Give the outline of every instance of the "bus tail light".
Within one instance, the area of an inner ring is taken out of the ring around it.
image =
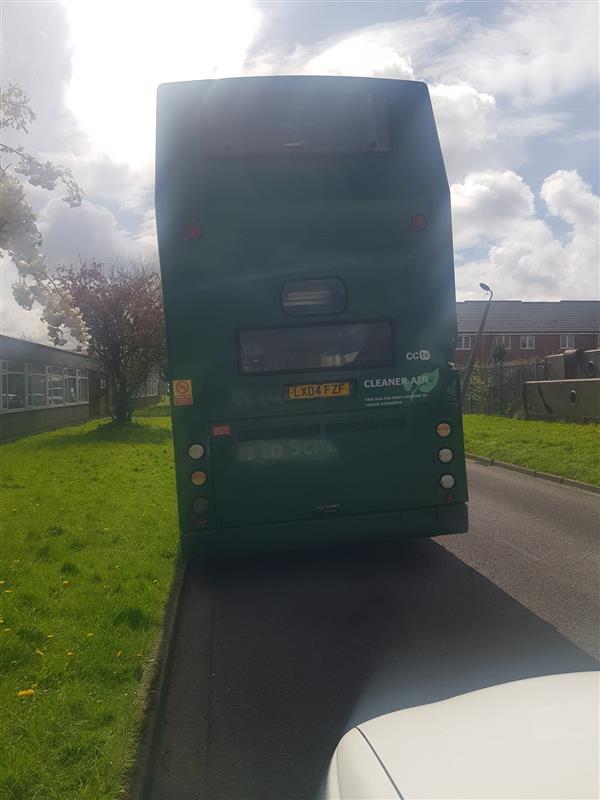
[[[199,497],[194,499],[192,504],[192,508],[195,513],[199,515],[204,515],[208,510],[208,499],[203,497]]]
[[[201,239],[203,235],[203,226],[198,223],[190,223],[185,226],[185,236],[188,240],[193,241],[197,241]]]
[[[445,422],[440,422],[436,427],[436,431],[437,435],[441,438],[446,438],[452,433],[452,429],[449,423]]]
[[[448,448],[443,448],[438,451],[438,458],[440,462],[444,463],[448,463],[452,461],[454,455],[452,450]]]
[[[424,230],[428,225],[428,220],[426,216],[422,213],[416,213],[412,215],[410,222],[412,229],[419,232]]]
[[[448,490],[452,489],[455,485],[455,481],[454,477],[450,474],[443,474],[440,479],[440,484],[443,489]]]

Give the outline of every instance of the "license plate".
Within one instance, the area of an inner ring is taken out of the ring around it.
[[[290,400],[319,399],[341,397],[349,397],[351,394],[351,383],[348,381],[344,382],[335,382],[303,384],[290,385],[286,387],[286,398]]]

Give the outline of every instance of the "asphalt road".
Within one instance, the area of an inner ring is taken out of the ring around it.
[[[468,535],[324,553],[271,557],[206,569],[188,568],[159,749],[153,765],[152,800],[308,798],[317,796],[333,749],[345,731],[356,723],[384,713],[514,679],[550,673],[598,668],[591,654],[598,651],[598,515],[600,496],[492,467],[470,465],[471,531]]]
[[[567,637],[594,656],[600,657],[600,495],[527,476],[501,468],[469,463],[470,527],[473,535],[441,537],[436,541],[560,631]]]

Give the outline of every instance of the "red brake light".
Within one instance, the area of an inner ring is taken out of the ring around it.
[[[187,239],[193,241],[197,241],[201,239],[203,235],[203,228],[201,224],[195,223],[188,223],[185,228],[185,235]]]
[[[423,231],[427,227],[428,223],[428,219],[424,214],[420,213],[416,213],[412,215],[410,222],[413,230],[418,231]]]

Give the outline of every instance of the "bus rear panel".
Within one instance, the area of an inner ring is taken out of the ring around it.
[[[158,97],[156,210],[165,307],[180,525],[184,555],[252,552],[332,543],[465,532],[467,492],[457,372],[452,366],[456,327],[449,191],[427,89],[418,82],[352,78],[278,77],[229,79],[162,85]]]

